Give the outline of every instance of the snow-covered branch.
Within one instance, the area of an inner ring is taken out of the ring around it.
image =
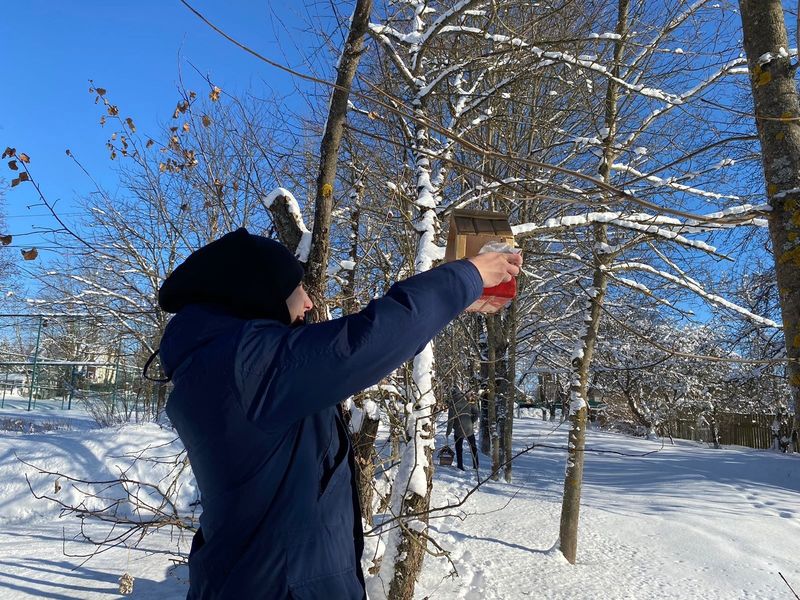
[[[723,307],[739,314],[761,325],[778,329],[782,327],[779,324],[769,319],[753,313],[745,308],[733,303],[718,295],[706,291],[693,280],[687,280],[669,273],[663,271],[644,263],[634,262],[621,262],[613,265],[610,269],[613,272],[627,270],[636,270],[656,275],[668,281],[691,291],[713,304]]]

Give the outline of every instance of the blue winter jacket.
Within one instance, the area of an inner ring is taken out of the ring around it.
[[[201,495],[202,515],[189,557],[190,599],[362,599],[365,595],[360,560],[363,538],[351,446],[336,404],[377,382],[406,361],[482,293],[482,282],[476,267],[467,261],[457,261],[396,283],[383,298],[372,301],[362,312],[326,322],[292,328],[273,320],[243,320],[210,305],[190,305],[181,310],[168,324],[160,348],[163,365],[174,386],[165,409],[187,450]]]

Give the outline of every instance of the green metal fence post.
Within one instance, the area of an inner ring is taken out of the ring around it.
[[[2,400],[0,403],[0,408],[4,407],[4,403],[6,394],[8,379],[8,372],[6,367],[5,379],[3,387],[3,391]]]
[[[33,396],[33,392],[36,380],[39,350],[42,329],[44,317],[40,315],[39,321],[35,351],[32,370],[29,393],[28,411],[31,411]]]
[[[74,364],[72,367],[70,386],[68,398],[68,405],[67,410],[71,410],[71,407],[74,390],[75,385],[76,367]]]
[[[117,384],[119,368],[119,361],[121,350],[121,346],[118,350],[115,361],[114,378],[112,392],[112,397],[111,401],[112,405],[112,410],[116,409]]]

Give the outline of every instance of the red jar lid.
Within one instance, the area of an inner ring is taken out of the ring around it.
[[[479,299],[466,309],[469,312],[495,313],[507,306],[516,295],[517,290],[516,279],[512,280],[490,288],[484,288],[483,293]]]

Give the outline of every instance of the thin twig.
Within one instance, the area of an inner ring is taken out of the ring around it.
[[[797,600],[800,600],[800,596],[795,591],[780,571],[779,575],[789,588],[790,590],[794,595]]]

